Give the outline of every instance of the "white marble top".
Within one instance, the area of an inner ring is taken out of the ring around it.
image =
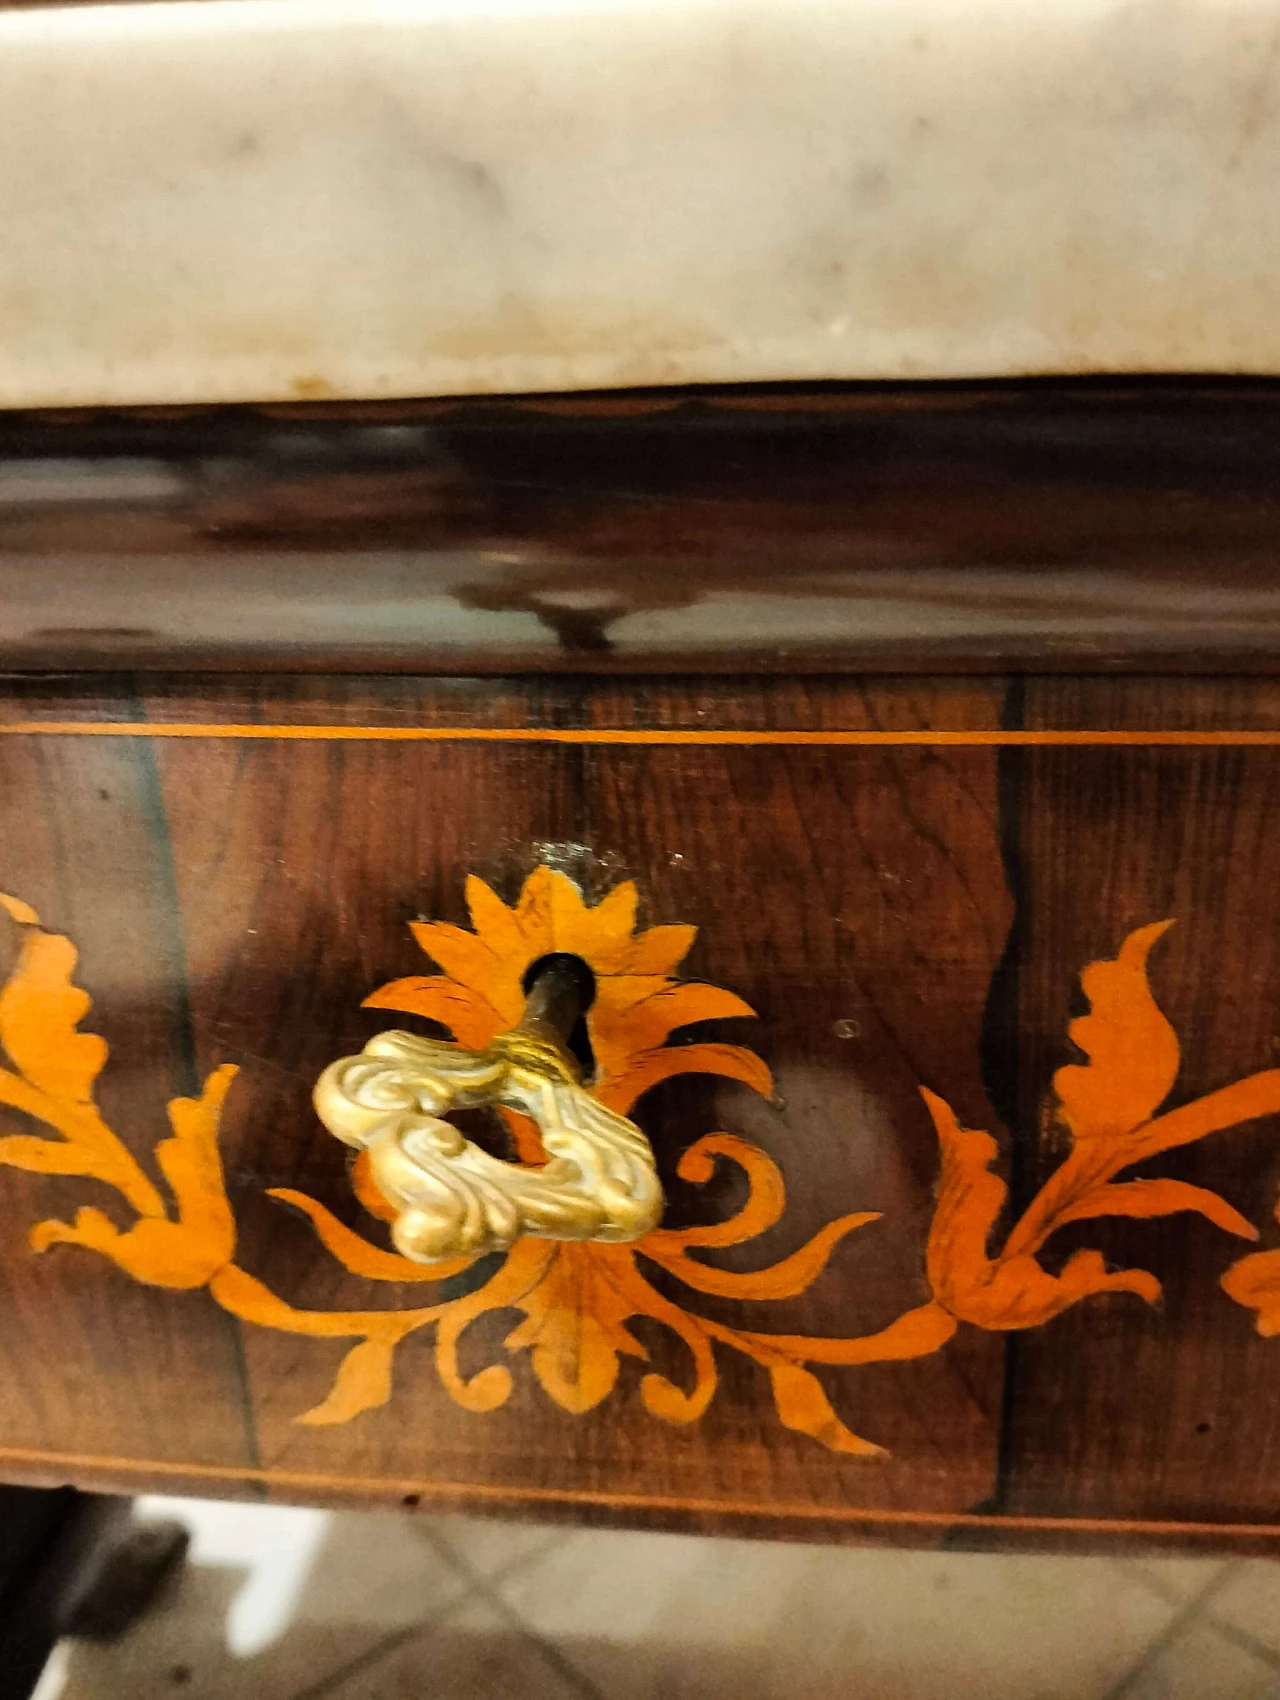
[[[905,378],[1117,371],[1280,372],[1280,0],[227,0],[0,12],[0,406],[431,395],[777,379]]]

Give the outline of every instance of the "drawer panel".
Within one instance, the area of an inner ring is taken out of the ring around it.
[[[1273,850],[1280,786],[1280,690],[1266,682],[1013,680],[599,683],[113,679],[9,684],[0,739],[0,887],[13,901],[1,944],[0,1030],[11,1064],[0,1133],[0,1238],[10,1310],[0,1349],[0,1467],[14,1477],[339,1499],[454,1501],[569,1515],[915,1539],[1269,1539],[1280,1406],[1280,1347],[1256,1330],[1280,1319],[1276,1208],[1280,975]],[[598,1081],[650,1136],[669,1200],[661,1232],[633,1248],[526,1242],[439,1277],[401,1262],[309,1097],[320,1070],[393,1024],[427,1035],[506,1010],[530,961],[554,949],[580,954],[597,977],[597,1015],[587,1018]]]

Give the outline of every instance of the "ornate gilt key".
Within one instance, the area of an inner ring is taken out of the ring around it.
[[[664,1200],[649,1142],[636,1124],[599,1104],[582,1086],[580,1070],[565,1041],[589,997],[581,967],[571,959],[551,957],[531,985],[521,1023],[479,1052],[393,1030],[375,1036],[359,1055],[340,1059],[324,1071],[315,1088],[315,1108],[329,1130],[349,1145],[368,1151],[374,1184],[398,1210],[392,1239],[404,1255],[423,1264],[507,1248],[525,1233],[555,1240],[622,1242],[639,1239],[660,1221]],[[535,1120],[550,1161],[537,1167],[502,1160],[481,1148],[445,1119],[449,1112],[489,1105],[511,1108]]]

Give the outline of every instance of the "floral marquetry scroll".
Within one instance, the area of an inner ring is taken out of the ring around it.
[[[100,1253],[137,1280],[172,1289],[199,1289],[242,1321],[298,1334],[353,1340],[328,1397],[301,1421],[340,1424],[389,1400],[396,1346],[416,1330],[432,1330],[436,1371],[449,1396],[468,1411],[494,1411],[509,1398],[513,1375],[503,1361],[463,1374],[459,1343],[483,1314],[514,1309],[521,1319],[503,1342],[507,1355],[524,1352],[543,1391],[565,1412],[587,1412],[615,1393],[622,1357],[648,1359],[631,1323],[651,1318],[682,1342],[689,1366],[680,1381],[651,1369],[639,1393],[652,1415],[677,1424],[699,1420],[717,1391],[717,1352],[740,1353],[767,1374],[779,1420],[839,1452],[871,1458],[893,1437],[862,1438],[831,1402],[856,1396],[856,1383],[815,1373],[920,1357],[942,1349],[962,1324],[994,1332],[1033,1328],[1092,1295],[1127,1294],[1154,1303],[1160,1284],[1145,1268],[1109,1269],[1098,1250],[1078,1250],[1053,1274],[1039,1256],[1059,1227],[1105,1216],[1153,1217],[1191,1210],[1233,1237],[1256,1240],[1258,1230],[1215,1191],[1131,1172],[1152,1157],[1280,1108],[1280,1070],[1259,1073],[1167,1110],[1180,1065],[1180,1043],[1149,989],[1146,960],[1170,922],[1143,927],[1081,976],[1090,1011],[1068,1029],[1084,1060],[1060,1068],[1052,1081],[1068,1153],[1021,1215],[1009,1223],[995,1140],[960,1126],[936,1082],[920,1085],[941,1149],[936,1205],[921,1264],[929,1296],[876,1334],[830,1338],[769,1332],[700,1315],[697,1294],[753,1306],[798,1295],[819,1279],[836,1244],[853,1230],[884,1231],[874,1211],[843,1214],[783,1261],[750,1273],[718,1266],[717,1251],[750,1242],[785,1216],[786,1183],[771,1156],[728,1131],[700,1137],[680,1157],[677,1174],[697,1186],[731,1163],[747,1181],[748,1198],[731,1219],[683,1229],[658,1226],[633,1243],[566,1243],[529,1234],[493,1260],[418,1264],[385,1242],[390,1209],[362,1156],[353,1177],[371,1227],[358,1234],[307,1193],[277,1188],[269,1196],[304,1213],[326,1251],[351,1275],[425,1299],[396,1310],[306,1311],[285,1303],[237,1260],[237,1231],[218,1148],[219,1113],[237,1070],[217,1067],[198,1096],[169,1103],[170,1132],[144,1167],[99,1113],[94,1089],[108,1058],[106,1041],[80,1029],[91,1002],[73,981],[77,950],[17,897],[0,898],[21,939],[17,962],[0,995],[0,1108],[20,1113],[0,1139],[0,1163],[109,1187],[133,1219],[123,1228],[91,1201],[70,1221],[42,1221],[30,1231],[36,1251],[63,1244]],[[510,907],[478,878],[466,884],[472,930],[432,921],[414,924],[416,941],[440,971],[394,981],[365,1000],[372,1008],[407,1011],[440,1024],[459,1045],[479,1052],[521,1021],[528,970],[548,954],[571,953],[589,966],[597,989],[586,1019],[595,1072],[586,1085],[595,1103],[623,1117],[652,1085],[686,1073],[722,1075],[769,1097],[771,1074],[752,1049],[712,1040],[670,1045],[671,1035],[692,1024],[753,1014],[733,992],[675,978],[696,934],[688,925],[636,929],[637,889],[623,883],[592,907],[564,874],[538,867]],[[1222,1281],[1232,1298],[1257,1310],[1262,1333],[1280,1333],[1280,1252],[1256,1252],[1234,1264]],[[522,1164],[544,1162],[535,1124],[507,1109],[509,1133]]]

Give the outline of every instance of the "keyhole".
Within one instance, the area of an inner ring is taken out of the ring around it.
[[[522,987],[527,996],[535,983],[551,968],[568,974],[576,991],[578,1010],[567,1032],[562,1034],[564,1044],[581,1069],[584,1084],[594,1081],[596,1068],[586,1017],[595,997],[596,976],[584,959],[571,953],[556,952],[543,956],[530,965],[523,978]]]

